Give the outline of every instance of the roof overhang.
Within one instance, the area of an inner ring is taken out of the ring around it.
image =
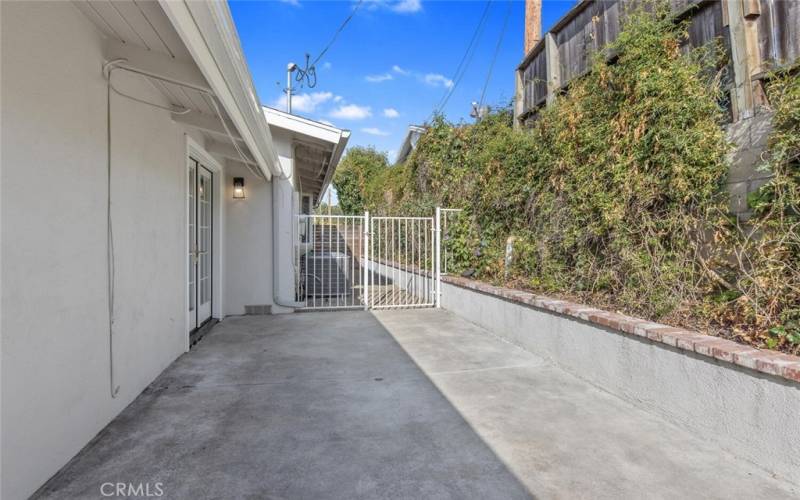
[[[304,192],[312,194],[317,202],[330,184],[334,172],[343,154],[350,136],[350,131],[267,107],[263,107],[264,115],[269,126],[277,135],[279,130],[290,134],[292,156],[294,169],[290,174],[293,178],[297,179]]]
[[[283,171],[266,122],[243,55],[236,30],[226,2],[197,2],[166,0],[159,0],[160,5],[206,80],[209,86],[221,103],[238,135],[235,139],[244,143],[252,156],[252,160],[267,180],[273,175],[284,176],[291,174]]]
[[[424,126],[410,125],[405,136],[397,155],[395,162],[397,164],[404,162],[411,153],[416,145],[416,139],[427,130]]]

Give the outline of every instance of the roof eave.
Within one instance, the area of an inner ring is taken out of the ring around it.
[[[325,173],[319,194],[322,195],[329,186],[336,168],[343,154],[351,134],[350,130],[340,129],[331,125],[292,114],[269,107],[263,106],[263,111],[266,121],[270,127],[286,130],[304,138],[330,145],[332,149],[329,160],[325,166]]]
[[[342,157],[350,137],[351,132],[348,130],[341,130],[340,138],[331,156],[331,159],[327,165],[327,169],[320,192],[321,197],[326,191],[331,182],[336,169]]]
[[[261,111],[259,101],[241,49],[237,33],[226,2],[194,2],[159,0],[159,3],[233,123],[265,178],[269,180],[272,175],[284,176],[279,161],[268,126]]]
[[[427,129],[423,126],[414,125],[410,125],[405,135],[394,164],[399,164],[405,161],[410,154],[412,149],[411,140],[413,134],[416,133],[423,134]]]

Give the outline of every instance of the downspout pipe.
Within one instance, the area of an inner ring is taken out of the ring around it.
[[[290,297],[282,296],[279,284],[281,270],[294,267],[292,257],[295,242],[294,199],[293,201],[294,189],[288,176],[282,172],[281,176],[273,176],[272,183],[272,240],[273,274],[272,278],[273,288],[273,304],[282,307],[294,310],[305,305]],[[288,231],[282,228],[280,216],[286,206],[285,202],[287,197],[290,215]],[[289,238],[289,256],[284,260],[280,250],[279,242]]]

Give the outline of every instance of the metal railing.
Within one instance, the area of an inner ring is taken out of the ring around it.
[[[436,233],[437,225],[434,217],[372,217],[370,221],[371,235],[370,240],[369,307],[376,309],[395,308],[428,307],[436,305],[435,275],[438,250],[436,245],[437,239]]]
[[[447,228],[449,219],[461,209],[441,209],[437,206],[434,217],[370,216],[368,212],[361,216],[343,215],[298,215],[295,236],[295,297],[307,309],[323,309],[440,307],[440,276],[447,271],[448,254],[442,247],[442,238],[448,238]]]
[[[364,307],[366,294],[364,269],[361,263],[365,246],[367,216],[323,215],[298,215],[298,224],[297,241],[295,247],[295,292],[298,302],[303,302],[307,309],[339,309]]]

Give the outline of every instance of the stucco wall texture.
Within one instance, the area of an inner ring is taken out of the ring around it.
[[[104,40],[93,24],[70,2],[0,2],[2,13],[2,415],[2,499],[25,499],[70,459],[188,347],[187,301],[187,136],[203,148],[203,136],[174,122],[170,113],[111,94],[112,210],[115,261],[114,352],[115,385],[121,387],[116,398],[111,397],[108,317],[106,196],[107,168],[106,82],[102,74]],[[231,200],[232,176],[242,173],[222,170],[215,175],[215,200],[226,200],[217,204],[214,240],[221,243],[228,225],[235,240],[226,253],[219,244],[214,266],[214,317],[244,313],[244,304],[271,301],[271,185],[248,178],[246,201]],[[113,81],[127,91],[149,101],[161,102],[162,98],[148,82],[117,72]]]

